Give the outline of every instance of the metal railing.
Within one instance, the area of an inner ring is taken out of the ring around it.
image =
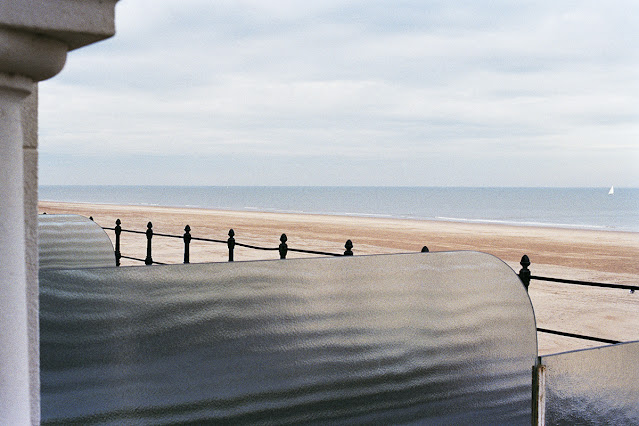
[[[527,291],[530,285],[531,280],[545,281],[559,283],[594,287],[609,288],[629,290],[631,294],[639,290],[639,286],[623,284],[617,284],[596,282],[575,280],[548,277],[532,275],[529,267],[531,264],[529,257],[525,254],[521,259],[520,264],[522,268],[519,272],[519,277]],[[545,333],[593,341],[609,344],[623,343],[621,341],[566,332],[562,331],[552,330],[544,328],[537,328],[537,331]]]
[[[191,236],[191,229],[189,225],[185,226],[183,235],[174,235],[154,232],[152,222],[148,222],[146,231],[141,231],[122,229],[120,219],[116,219],[116,227],[101,227],[106,230],[111,230],[115,232],[115,250],[116,266],[120,266],[122,258],[132,260],[143,262],[147,265],[158,264],[162,265],[165,263],[154,261],[152,255],[152,238],[156,236],[182,239],[184,243],[184,254],[183,263],[187,264],[190,263],[190,245],[191,241],[200,241],[226,244],[228,249],[229,254],[228,258],[229,262],[234,261],[234,253],[235,247],[243,247],[257,250],[274,251],[278,251],[281,259],[286,259],[287,253],[292,252],[331,256],[353,256],[353,244],[351,240],[347,240],[344,246],[345,250],[343,253],[336,253],[313,250],[292,248],[288,247],[286,234],[281,234],[279,247],[263,247],[237,242],[235,239],[235,232],[231,228],[228,233],[229,238],[225,240],[197,237]],[[140,234],[145,234],[147,239],[145,259],[138,258],[122,255],[120,249],[120,237],[122,232]]]

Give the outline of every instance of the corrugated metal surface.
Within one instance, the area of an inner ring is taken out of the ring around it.
[[[639,341],[615,345],[564,353],[542,357],[542,362],[546,367],[546,417],[548,424],[558,425],[593,424],[624,425],[639,425]]]
[[[38,240],[40,269],[60,269],[102,267],[115,266],[115,260],[114,249],[110,239],[101,227],[86,217],[75,215],[38,215]]]
[[[202,423],[249,424],[333,424],[352,423],[531,424],[531,370],[537,355],[535,323],[530,301],[515,273],[497,258],[477,252],[459,252],[188,265],[45,271],[40,273],[42,421],[112,424]]]

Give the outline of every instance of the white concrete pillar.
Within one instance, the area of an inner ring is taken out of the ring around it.
[[[0,74],[0,201],[0,233],[1,237],[0,254],[0,337],[0,424],[30,424],[30,390],[27,300],[24,233],[23,160],[23,144],[21,120],[21,102],[30,92],[34,83],[27,78]]]
[[[37,330],[37,312],[33,310],[34,302],[37,310],[37,284],[27,279],[27,254],[37,250],[37,241],[26,241],[25,212],[27,204],[25,198],[25,180],[24,145],[29,146],[32,142],[25,139],[23,100],[35,90],[36,82],[52,77],[60,71],[65,63],[68,46],[59,40],[26,31],[0,28],[0,238],[0,424],[15,425],[39,424],[39,391],[38,368],[39,354]]]
[[[38,245],[37,220],[38,181],[37,174],[38,166],[37,137],[38,125],[37,114],[38,88],[37,84],[33,84],[33,92],[22,103],[23,160],[25,233],[25,254],[27,298],[28,332],[29,344],[31,403],[31,415],[33,424],[39,424],[40,414],[40,407],[39,403],[40,395],[40,385],[39,328],[39,297],[38,274]]]
[[[40,424],[39,387],[39,359],[36,209],[37,203],[37,82],[50,78],[57,74],[65,64],[67,52],[109,37],[114,34],[114,8],[117,0],[0,0],[0,425],[21,425]]]

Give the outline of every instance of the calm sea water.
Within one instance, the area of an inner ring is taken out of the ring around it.
[[[40,186],[39,200],[131,205],[153,205],[251,211],[309,213],[487,223],[639,232],[639,188],[616,188],[614,195],[608,195],[608,188],[455,188],[407,187],[198,187],[148,186]]]

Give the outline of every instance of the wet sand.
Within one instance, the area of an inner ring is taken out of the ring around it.
[[[347,239],[352,239],[354,255],[418,252],[426,245],[430,251],[474,250],[493,254],[507,263],[518,273],[521,256],[527,253],[532,263],[530,267],[533,275],[624,284],[639,285],[639,233],[549,228],[342,216],[226,211],[184,208],[110,205],[74,203],[39,202],[39,211],[54,214],[70,213],[91,216],[102,227],[114,227],[116,218],[121,220],[123,229],[145,231],[150,220],[156,233],[183,235],[185,225],[190,225],[192,237],[227,240],[229,229],[235,230],[235,239],[239,243],[276,248],[282,233],[287,233],[289,248],[342,253]],[[587,287],[538,281],[532,281],[529,293],[535,312],[538,327],[622,341],[639,340],[639,292],[631,294],[626,290]],[[539,354],[546,354],[603,345],[600,343],[539,333]],[[153,237],[153,260],[165,263],[182,263],[184,245],[181,239],[157,236]],[[225,244],[192,241],[190,247],[190,262],[222,262],[228,260],[228,250]],[[140,234],[123,233],[121,239],[121,255],[144,259],[146,253],[146,237]],[[265,251],[236,247],[235,261],[279,258],[278,251]],[[289,252],[287,258],[308,257],[313,255]],[[136,261],[123,259],[122,265],[141,265]],[[115,240],[113,231],[107,231],[111,239]]]

